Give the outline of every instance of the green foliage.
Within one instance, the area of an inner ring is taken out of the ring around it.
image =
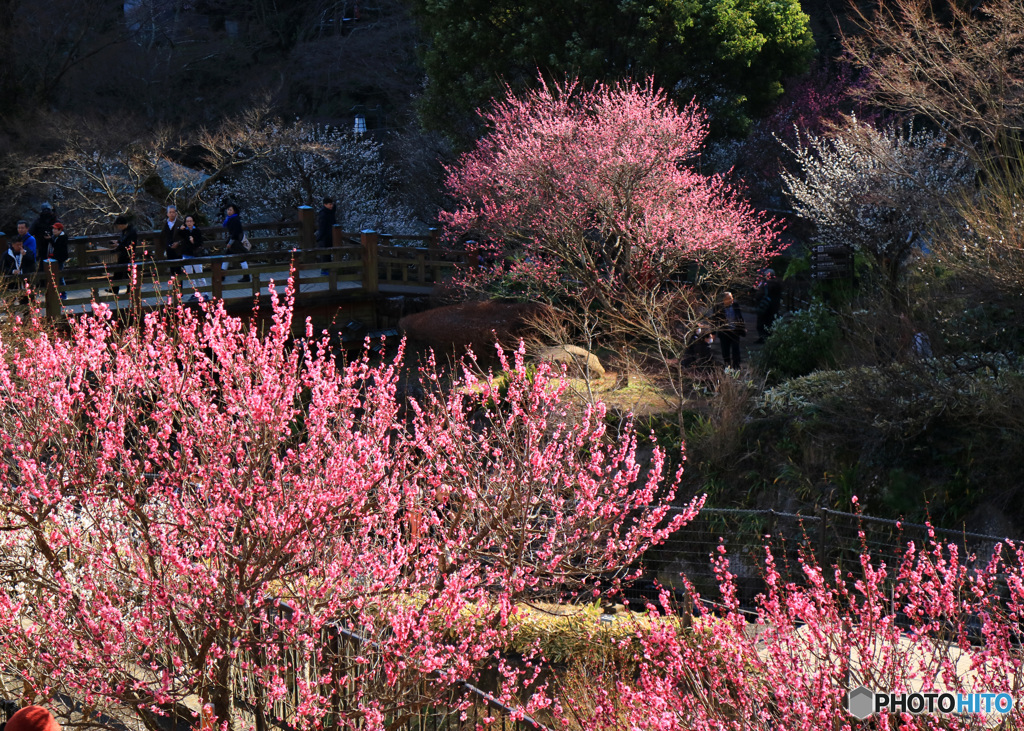
[[[945,349],[955,352],[1002,352],[1019,350],[1024,338],[1024,328],[1016,311],[1010,307],[989,303],[971,304],[962,300],[953,300],[935,312],[933,323]]]
[[[761,114],[782,92],[782,80],[806,69],[814,50],[807,17],[796,0],[724,0],[716,3],[691,0],[559,0],[552,2],[512,3],[502,0],[415,0],[414,7],[428,41],[422,57],[429,82],[419,109],[426,124],[465,140],[475,136],[471,113],[502,93],[505,82],[516,92],[536,82],[538,68],[545,76],[576,75],[587,82],[654,76],[657,86],[672,90],[677,100],[685,103],[694,97],[728,130],[742,133],[753,115]]]
[[[792,312],[776,322],[759,358],[761,367],[783,377],[791,377],[805,375],[818,368],[831,365],[839,334],[838,322],[834,313],[820,303],[813,303],[810,307]]]

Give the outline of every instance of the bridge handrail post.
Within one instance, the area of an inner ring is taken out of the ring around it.
[[[363,279],[363,290],[369,293],[379,293],[378,252],[379,234],[371,230],[363,230],[361,234],[363,265],[362,269]]]
[[[315,234],[316,232],[316,216],[312,207],[303,205],[298,207],[298,211],[300,234],[300,239],[299,244],[301,249],[308,250],[316,248]]]
[[[224,271],[220,262],[215,262],[211,267],[211,294],[214,299],[223,299],[223,293]]]
[[[440,258],[441,251],[440,248],[440,232],[438,228],[433,227],[429,229],[428,252],[429,258],[431,262],[430,266],[433,282],[436,283],[440,281],[441,277],[440,266],[436,263]]]

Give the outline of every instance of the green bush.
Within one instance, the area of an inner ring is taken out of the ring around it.
[[[808,308],[792,312],[776,322],[758,358],[759,365],[779,377],[786,378],[806,375],[817,369],[831,365],[839,333],[838,321],[834,313],[820,303],[813,303]]]

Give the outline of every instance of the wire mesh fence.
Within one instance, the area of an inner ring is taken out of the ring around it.
[[[664,543],[647,551],[642,560],[645,578],[626,595],[631,598],[656,599],[656,584],[675,589],[682,596],[681,575],[685,575],[703,598],[718,596],[718,581],[712,569],[711,559],[721,546],[725,548],[730,572],[734,575],[741,608],[754,610],[756,596],[766,588],[763,575],[766,553],[769,549],[783,580],[799,584],[803,577],[799,558],[813,559],[819,566],[852,569],[859,566],[862,554],[870,556],[872,565],[898,566],[910,542],[919,550],[940,541],[948,556],[950,546],[955,546],[960,559],[972,567],[985,566],[999,545],[1011,543],[1003,537],[937,528],[931,526],[826,509],[809,514],[796,514],[772,510],[704,509],[698,516]],[[1015,561],[1015,553],[1004,549],[1003,560]]]
[[[300,653],[287,639],[269,640],[261,646],[244,651],[232,679],[232,694],[235,705],[247,713],[255,731],[290,731],[300,724],[301,708],[305,705],[330,703],[318,726],[328,731],[364,728],[365,710],[371,707],[381,711],[387,728],[397,731],[473,731],[484,728],[500,731],[548,731],[544,725],[503,703],[492,695],[465,681],[444,681],[434,674],[422,674],[411,668],[406,676],[396,675],[394,665],[386,672],[380,659],[382,650],[371,638],[340,625],[330,625],[322,631],[320,651],[313,653]],[[278,669],[284,669],[283,696],[268,704],[266,684],[258,671],[272,661]],[[284,603],[266,608],[273,627],[275,617],[288,618],[291,611]]]

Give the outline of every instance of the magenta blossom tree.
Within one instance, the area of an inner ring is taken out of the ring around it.
[[[626,644],[634,657],[631,674],[596,670],[581,691],[553,699],[538,694],[535,705],[553,708],[557,728],[598,730],[672,731],[746,729],[817,731],[828,729],[958,730],[1020,727],[1024,714],[1018,699],[1024,678],[1024,656],[1021,645],[1024,610],[1024,548],[1010,543],[997,545],[989,557],[964,556],[956,544],[934,539],[923,545],[907,544],[891,566],[864,550],[857,565],[825,568],[806,555],[788,580],[767,550],[762,567],[767,584],[754,617],[740,611],[734,580],[724,548],[713,561],[721,586],[722,616],[696,618],[689,627],[678,621],[655,622]],[[858,718],[848,713],[847,693],[861,686],[877,692],[907,693],[934,694],[932,712],[916,714],[905,708]],[[972,712],[941,713],[937,693],[967,694],[974,693],[1003,694],[1001,714],[991,695],[988,705],[967,706]],[[668,597],[662,596],[662,609],[669,609]]]
[[[449,242],[477,241],[476,248],[504,258],[505,267],[470,275],[470,279],[498,275],[520,280],[557,302],[597,302],[605,311],[614,310],[621,301],[657,293],[669,278],[688,275],[699,288],[710,289],[739,278],[764,261],[776,248],[777,226],[757,213],[721,178],[699,173],[699,157],[707,132],[705,115],[694,103],[681,110],[651,83],[598,84],[587,90],[574,80],[553,87],[542,82],[539,89],[501,100],[483,117],[491,130],[448,171],[447,186],[457,205],[442,218]]]
[[[602,407],[580,408],[562,399],[559,379],[527,372],[518,353],[500,390],[468,368],[443,390],[437,373],[426,372],[419,398],[400,396],[401,359],[374,366],[365,358],[340,368],[326,338],[292,339],[290,306],[275,302],[274,319],[266,335],[213,307],[201,313],[176,308],[124,327],[103,307],[73,323],[68,337],[45,331],[34,321],[4,333],[0,342],[0,585],[0,675],[20,682],[26,701],[62,693],[82,702],[87,712],[131,713],[151,729],[167,714],[195,723],[196,703],[210,704],[214,723],[227,730],[287,712],[294,728],[317,728],[328,722],[378,729],[437,699],[437,693],[454,679],[471,679],[507,640],[508,622],[521,600],[549,597],[598,578],[607,586],[626,576],[633,558],[693,516],[699,501],[676,518],[666,515],[678,476],[665,475],[662,451],[641,466],[633,433],[614,441],[606,437]],[[341,657],[331,648],[331,626],[341,626],[363,639]]]

